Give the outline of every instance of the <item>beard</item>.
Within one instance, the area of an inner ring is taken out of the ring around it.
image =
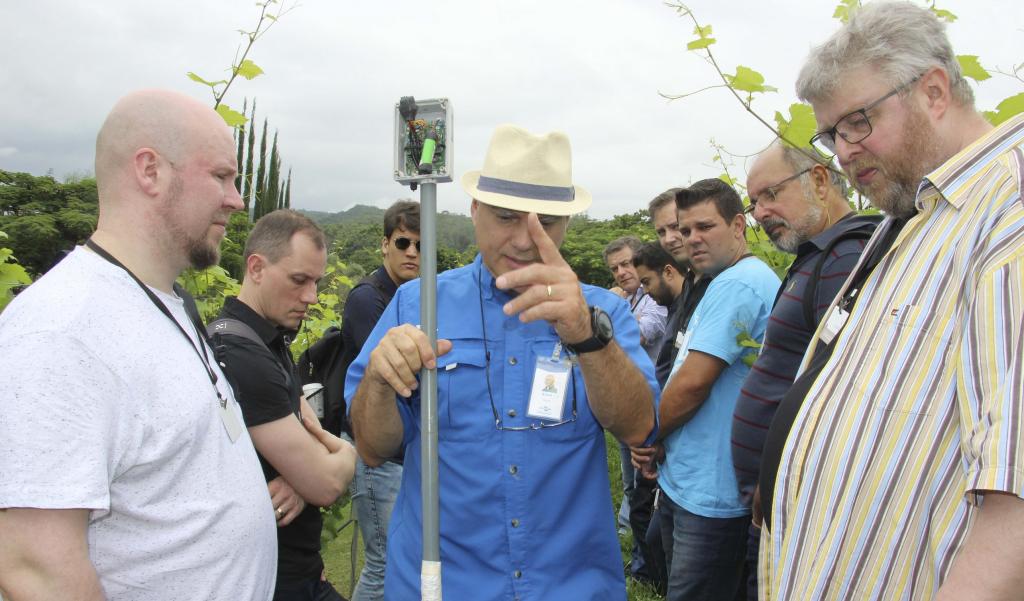
[[[765,232],[769,232],[769,236],[775,246],[784,252],[795,254],[799,246],[817,234],[815,230],[822,219],[824,209],[821,205],[809,200],[806,204],[806,209],[798,222],[793,223],[781,218],[769,218],[762,221],[761,225]],[[779,229],[771,230],[774,226],[781,226]]]
[[[219,242],[211,242],[207,237],[208,229],[199,236],[192,235],[175,219],[174,210],[181,210],[181,203],[185,202],[183,192],[184,185],[181,176],[176,176],[168,191],[168,196],[164,206],[164,218],[167,224],[172,243],[177,244],[183,251],[191,267],[198,270],[203,270],[219,263]]]
[[[906,218],[916,213],[916,195],[921,182],[927,173],[933,169],[934,157],[938,155],[938,142],[936,133],[923,111],[915,106],[908,106],[908,115],[903,127],[902,142],[889,159],[869,157],[850,163],[844,168],[855,188],[868,198],[872,205],[889,215]],[[875,168],[878,172],[872,182],[863,186],[858,183],[856,173],[866,168]]]

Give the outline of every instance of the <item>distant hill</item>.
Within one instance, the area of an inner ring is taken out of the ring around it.
[[[324,227],[331,225],[382,225],[385,210],[381,208],[367,205],[356,205],[347,210],[334,213],[297,209],[301,213],[309,217]],[[474,233],[471,219],[464,215],[443,211],[437,215],[439,243],[461,252],[474,242]]]
[[[303,210],[299,211],[317,222],[324,230],[330,248],[346,262],[360,265],[367,273],[380,264],[380,242],[383,236],[383,225],[384,209],[365,205],[357,205],[345,211],[333,213]],[[445,212],[437,214],[437,243],[449,267],[461,263],[454,257],[467,253],[470,261],[475,253],[475,238],[473,224],[468,216]]]
[[[377,207],[365,205],[356,205],[345,211],[331,213],[327,212],[298,209],[298,212],[302,213],[315,221],[322,226],[339,223],[381,223],[385,210]]]

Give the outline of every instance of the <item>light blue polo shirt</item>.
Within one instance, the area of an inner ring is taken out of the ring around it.
[[[750,369],[741,358],[755,350],[738,344],[737,335],[746,330],[754,340],[762,340],[780,280],[766,264],[754,257],[746,257],[715,277],[695,311],[674,364],[670,381],[691,351],[699,351],[719,358],[728,365],[715,382],[708,397],[691,420],[664,439],[667,460],[659,469],[659,485],[671,500],[691,513],[712,518],[739,517],[750,513],[750,507],[741,503],[732,458],[730,439],[734,409],[742,384]]]

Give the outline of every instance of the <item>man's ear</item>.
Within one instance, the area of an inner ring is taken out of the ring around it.
[[[810,173],[812,185],[815,195],[815,201],[819,204],[823,204],[827,196],[828,190],[831,184],[828,169],[824,166],[819,164],[812,167]]]
[[[246,260],[246,278],[256,284],[260,283],[265,274],[266,268],[269,264],[265,257],[257,253],[252,253]]]
[[[382,238],[381,246],[381,250],[382,256],[386,256],[387,254],[386,249],[388,246],[388,240],[387,236],[386,236]]]
[[[744,213],[737,213],[734,217],[730,225],[734,232],[735,238],[745,240],[746,219]]]
[[[918,85],[923,93],[926,112],[935,120],[940,120],[949,108],[952,102],[950,79],[948,73],[940,67],[933,67],[922,76]]]
[[[156,150],[147,147],[138,149],[133,157],[134,176],[139,189],[148,196],[155,197],[160,193],[163,183],[162,178],[169,176],[170,165],[160,155]]]

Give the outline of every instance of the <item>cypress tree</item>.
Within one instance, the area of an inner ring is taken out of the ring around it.
[[[270,162],[267,177],[267,183],[265,189],[267,197],[264,206],[264,214],[277,210],[279,201],[280,179],[279,173],[280,169],[280,158],[277,147],[278,133],[276,130],[275,132],[271,149]]]
[[[243,169],[243,149],[245,141],[245,134],[246,128],[244,123],[233,132],[237,138],[237,152],[236,163],[238,171],[234,182],[236,190],[241,195],[242,191]],[[244,98],[242,114],[246,114],[247,103],[247,99]]]
[[[292,183],[292,170],[293,169],[289,168],[288,176],[285,184],[284,203],[284,208],[291,208],[290,200],[290,196]]]
[[[244,207],[248,215],[250,203],[253,193],[254,152],[255,140],[255,120],[256,102],[255,98],[249,122],[250,125],[248,135],[246,163],[244,173],[244,189],[242,192],[242,197],[244,201]]]
[[[259,164],[255,182],[254,209],[252,219],[253,223],[257,220],[264,214],[263,205],[265,193],[266,177],[267,137],[267,120],[265,117],[260,146]]]

